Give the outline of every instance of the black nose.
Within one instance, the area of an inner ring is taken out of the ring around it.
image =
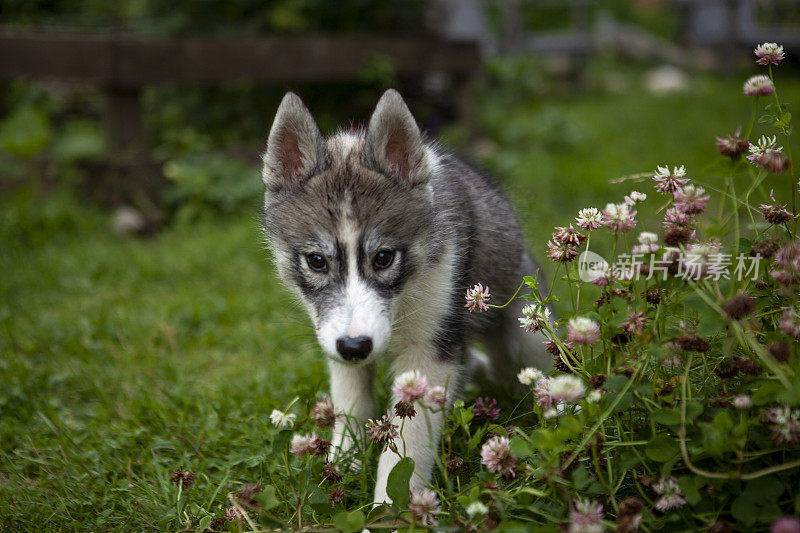
[[[346,361],[359,360],[363,360],[368,356],[372,349],[372,341],[370,337],[364,336],[353,337],[345,336],[337,339],[336,346],[338,352]]]

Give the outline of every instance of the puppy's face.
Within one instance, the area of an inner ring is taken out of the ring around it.
[[[329,357],[350,364],[367,364],[383,354],[390,339],[395,315],[404,287],[425,258],[431,217],[430,193],[426,185],[429,171],[419,131],[397,93],[387,93],[379,104],[366,134],[339,134],[326,141],[322,139],[308,112],[296,96],[290,94],[285,97],[274,123],[265,156],[264,180],[266,184],[265,225],[279,274],[303,301],[314,324],[320,346]]]

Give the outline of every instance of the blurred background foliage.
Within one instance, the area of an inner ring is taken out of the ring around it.
[[[401,89],[424,128],[434,135],[444,133],[452,147],[474,153],[475,132],[467,132],[456,114],[452,93],[425,80],[397,76],[390,58],[377,56],[352,81],[279,85],[236,80],[213,86],[162,85],[147,87],[143,95],[144,119],[148,153],[161,163],[169,185],[159,199],[133,199],[138,208],[158,212],[159,224],[170,221],[186,205],[181,221],[209,213],[229,213],[243,207],[254,208],[246,199],[256,199],[259,185],[243,165],[256,166],[276,105],[287,88],[300,93],[325,133],[364,122],[381,91],[393,86]],[[230,37],[317,33],[429,36],[435,33],[437,21],[425,0],[382,1],[378,0],[291,0],[218,2],[186,0],[121,0],[114,3],[96,0],[5,0],[0,6],[0,20],[5,28],[15,29],[113,33],[158,37]],[[537,182],[551,184],[557,171],[550,154],[586,146],[594,154],[603,134],[597,121],[586,124],[570,108],[569,98],[611,99],[643,90],[642,75],[651,65],[602,54],[568,61],[566,70],[545,57],[503,56],[487,60],[474,81],[475,118],[485,161],[502,175],[534,169],[518,157],[536,158]],[[0,188],[10,191],[29,183],[45,189],[61,186],[79,187],[110,153],[103,131],[104,96],[98,88],[57,82],[37,83],[18,80],[0,84]],[[665,39],[676,40],[681,32],[680,14],[669,1],[606,0],[591,5],[590,16],[631,23]],[[574,14],[567,5],[556,2],[527,2],[521,7],[522,27],[530,31],[569,28]],[[694,96],[714,85],[707,74],[697,72],[683,96]],[[503,32],[500,3],[488,2],[487,19],[494,32]]]
[[[7,22],[26,27],[68,26],[74,29],[131,31],[162,36],[173,36],[198,34],[226,36],[233,35],[258,35],[278,33],[328,32],[349,33],[362,31],[381,32],[401,32],[421,27],[426,0],[402,0],[391,2],[376,0],[348,0],[333,2],[322,0],[237,0],[225,2],[186,0],[122,0],[111,2],[99,0],[10,0],[3,3],[2,16]]]
[[[226,2],[216,2],[209,0],[119,0],[112,2],[101,0],[5,0],[0,8],[3,25],[24,28],[51,28],[99,31],[127,31],[156,36],[215,35],[219,36],[314,33],[360,33],[421,34],[431,31],[433,23],[427,15],[428,0],[344,0],[333,2],[325,0],[234,0]],[[679,17],[668,1],[604,0],[593,5],[619,20],[632,22],[667,38],[676,38],[679,30]],[[567,2],[529,2],[522,6],[523,25],[529,29],[552,30],[569,26],[571,14]],[[488,14],[497,29],[501,2],[488,2]],[[779,4],[794,5],[790,0],[783,0]]]

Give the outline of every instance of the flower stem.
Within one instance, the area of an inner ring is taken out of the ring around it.
[[[553,279],[551,283],[551,285],[548,291],[547,295],[545,299],[545,303],[549,300],[555,285],[555,283],[557,279],[558,271],[561,265],[561,263],[557,263],[556,269],[553,275]]]
[[[746,132],[744,138],[749,140],[751,134],[754,126],[756,116],[757,116],[758,105],[759,95],[755,95],[753,102],[753,107],[747,131]]]
[[[579,312],[580,304],[580,297],[582,284],[579,284],[577,288],[576,305],[576,313]],[[586,247],[585,251],[588,252],[591,238],[591,232],[587,232],[588,234],[586,243]],[[580,266],[579,269],[580,271]]]
[[[577,306],[576,301],[573,294],[572,280],[570,274],[569,265],[565,265],[566,274],[567,282],[569,288],[570,296],[570,303],[573,307],[573,311],[577,313]]]
[[[733,217],[735,225],[735,236],[734,245],[737,252],[739,251],[740,229],[739,219],[738,212],[739,206],[736,200],[737,200],[734,182],[736,178],[732,177],[729,182],[730,186],[731,194],[734,200],[733,203],[734,209],[733,213]]]
[[[797,208],[796,199],[797,193],[795,190],[795,180],[793,164],[791,152],[791,139],[789,133],[788,124],[783,131],[787,138],[786,147],[786,155],[790,163],[789,170],[790,180],[789,180],[792,203],[792,211],[795,216],[794,219],[794,229],[792,239],[797,232]],[[784,114],[780,102],[774,80],[771,63],[769,66],[769,76],[774,88],[773,94],[776,101],[777,108],[780,115],[779,120],[782,120]]]
[[[758,238],[758,233],[752,212],[752,208],[749,202],[750,197],[752,193],[763,181],[766,175],[765,173],[759,172],[754,181],[753,181],[745,194],[744,202],[748,212],[751,222],[753,229],[756,233],[756,238]]]
[[[512,297],[504,304],[503,305],[499,305],[487,304],[487,307],[498,308],[496,309],[501,309],[506,307],[514,301],[517,295],[525,284],[525,283],[524,279],[523,281],[519,286]]]

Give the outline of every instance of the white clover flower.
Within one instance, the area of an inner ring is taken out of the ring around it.
[[[788,167],[789,163],[788,159],[783,152],[783,146],[777,146],[777,140],[775,136],[770,137],[766,136],[762,136],[757,143],[749,145],[748,149],[750,153],[746,157],[751,164],[768,170],[774,173],[783,173]]]
[[[291,453],[301,457],[314,452],[315,444],[317,437],[315,433],[305,434],[306,435],[298,434],[294,435],[291,441]]]
[[[800,308],[787,307],[783,309],[783,311],[779,325],[782,332],[789,336],[800,339]],[[777,279],[779,278],[775,275],[782,273],[782,271],[773,271],[772,275]],[[795,271],[800,265],[800,261],[795,260]]]
[[[432,525],[436,524],[436,517],[441,511],[437,494],[428,488],[417,491],[411,490],[410,501],[409,499],[408,508],[412,515],[424,525]]]
[[[543,413],[543,417],[546,419],[551,419],[559,416],[559,411],[555,408],[550,408],[546,409]]]
[[[535,332],[541,330],[549,321],[551,313],[550,310],[536,303],[532,303],[522,308],[523,317],[519,318],[520,326],[524,328],[526,332]]]
[[[569,319],[567,326],[568,331],[567,336],[568,340],[577,344],[589,345],[598,341],[600,337],[600,325],[595,321],[587,317],[574,317]]]
[[[488,307],[487,302],[489,302],[491,297],[488,286],[484,287],[480,282],[466,291],[465,298],[466,303],[464,307],[468,308],[470,312],[476,311],[487,311]]]
[[[777,136],[770,136],[762,135],[757,143],[759,147],[763,150],[769,148],[775,148],[777,141]],[[782,146],[776,149],[782,149]]]
[[[635,205],[646,200],[647,196],[646,194],[638,191],[632,191],[630,194],[624,197],[624,202],[631,206]]]
[[[284,429],[293,427],[294,423],[296,419],[296,414],[286,413],[275,408],[271,413],[270,418],[273,424],[274,425],[279,428]]]
[[[764,96],[772,94],[775,90],[773,83],[769,77],[765,75],[756,75],[749,78],[743,85],[743,91],[746,96]]]
[[[396,414],[394,411],[390,410],[379,419],[369,419],[365,425],[369,438],[377,442],[386,443],[392,443],[399,435],[397,430],[398,426],[394,422]]]
[[[654,187],[658,192],[665,193],[672,193],[688,183],[689,179],[685,178],[686,172],[685,165],[678,167],[676,165],[671,173],[668,166],[657,166],[657,170],[655,171],[652,179],[656,183]]]
[[[397,376],[392,386],[392,390],[402,401],[409,402],[413,402],[424,397],[427,391],[427,378],[416,370],[410,370]]]
[[[751,163],[755,165],[760,157],[768,151],[775,151],[779,152],[783,150],[783,147],[778,147],[776,135],[771,137],[762,135],[755,145],[751,143],[748,148],[750,154],[746,157]]]
[[[569,530],[569,533],[587,533],[597,531],[598,533],[606,530],[600,522],[604,516],[603,505],[593,500],[579,499],[574,503],[574,510],[570,512],[570,518],[571,522]]]
[[[321,428],[328,427],[333,427],[336,421],[337,414],[330,398],[326,396],[316,402],[316,403],[310,414],[310,418],[315,421],[316,425]]]
[[[657,169],[654,173],[654,177],[659,178],[683,178],[686,174],[685,165],[678,166],[674,166],[671,173],[668,165],[663,167],[657,165]]]
[[[568,374],[551,377],[549,387],[549,394],[554,402],[573,402],[583,397],[586,391],[586,389],[581,379],[576,376]]]
[[[689,245],[682,261],[682,267],[684,276],[690,279],[696,279],[715,269],[719,269],[724,264],[724,256],[721,252],[723,246],[717,241],[710,241],[708,242]]]
[[[586,275],[591,282],[595,285],[604,287],[612,284],[614,280],[618,275],[618,272],[613,269],[611,265],[604,261],[602,262],[593,264],[586,272]]]
[[[634,246],[630,252],[635,255],[657,252],[660,247],[657,243],[658,239],[658,235],[650,232],[641,232],[638,237],[639,244]]]
[[[575,219],[580,227],[587,231],[591,231],[597,229],[602,226],[602,222],[603,220],[601,212],[596,208],[584,208],[579,211],[578,215]]]
[[[626,217],[630,206],[624,204],[607,203],[605,209],[608,214],[606,215],[608,219],[613,219]]]
[[[225,519],[230,522],[235,521],[245,521],[246,519],[244,513],[234,506],[229,506],[231,507],[226,508]]]
[[[787,443],[796,444],[800,441],[800,409],[791,409],[789,406],[768,408],[762,413],[762,420],[771,431],[773,440],[779,444],[783,444]]]
[[[614,232],[623,231],[627,231],[634,227],[636,223],[635,217],[637,212],[631,210],[631,205],[624,202],[619,204],[608,203],[603,212],[603,224]]]
[[[654,178],[667,178],[671,176],[671,173],[669,169],[669,166],[663,166],[657,165],[657,169],[654,173]]]
[[[654,233],[650,232],[641,232],[638,237],[638,242],[641,244],[653,244],[657,243],[658,239],[658,235]]]
[[[499,473],[512,478],[516,476],[517,461],[516,457],[510,452],[509,438],[501,436],[494,436],[483,444],[481,450],[481,461],[487,468],[490,472]]]
[[[479,516],[483,516],[488,513],[489,509],[486,505],[479,501],[476,501],[469,504],[465,509],[466,513],[470,518],[474,518]]]
[[[786,425],[792,422],[800,422],[800,410],[793,410],[787,406],[784,407],[770,408],[766,411],[766,419],[770,422],[781,425]]]
[[[517,378],[520,383],[528,386],[533,384],[543,377],[543,374],[541,370],[531,367],[525,367],[517,374]]]
[[[762,65],[767,65],[772,64],[777,65],[785,58],[783,46],[780,46],[776,43],[765,42],[757,46],[754,50],[754,54],[758,57],[757,64]]]
[[[683,491],[680,488],[677,479],[673,476],[666,478],[662,477],[652,485],[652,489],[661,497],[654,504],[657,509],[663,512],[683,506],[686,502]]]
[[[441,386],[434,386],[426,393],[425,399],[428,403],[440,405],[440,406],[444,407],[447,403],[449,399],[447,392],[445,388]]]
[[[693,184],[689,184],[674,192],[675,206],[678,210],[688,215],[695,215],[701,213],[705,208],[710,196],[705,194],[705,188]]]
[[[745,394],[741,394],[734,397],[732,403],[736,408],[740,409],[744,409],[750,407],[751,403],[751,397]]]
[[[589,392],[589,393],[586,397],[587,402],[592,404],[597,403],[601,400],[603,395],[602,391],[596,389]]]

